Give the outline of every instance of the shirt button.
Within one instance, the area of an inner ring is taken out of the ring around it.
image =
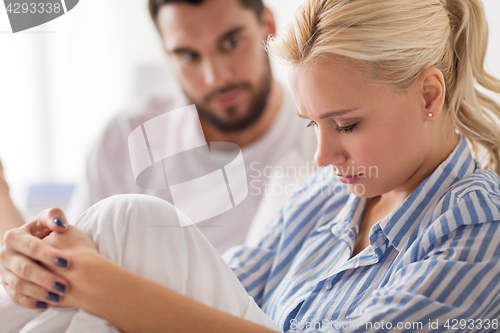
[[[385,234],[381,231],[379,231],[378,235],[381,239],[384,235]]]
[[[328,290],[332,289],[332,284],[330,283],[326,285],[325,289]]]

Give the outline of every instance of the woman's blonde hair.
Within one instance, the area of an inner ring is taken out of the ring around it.
[[[399,89],[406,89],[415,83],[423,71],[431,67],[439,68],[445,77],[446,89],[445,106],[453,120],[456,129],[468,138],[477,157],[481,146],[488,151],[481,167],[500,173],[500,105],[476,89],[476,84],[500,94],[500,81],[484,71],[484,62],[488,39],[488,28],[481,0],[306,0],[280,35],[268,42],[268,47],[271,52],[290,63],[300,63],[330,55],[344,56],[364,63],[374,78]]]

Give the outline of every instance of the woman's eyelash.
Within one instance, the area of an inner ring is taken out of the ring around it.
[[[354,124],[349,126],[343,127],[338,126],[336,130],[336,132],[341,133],[351,133],[357,127],[357,123]]]
[[[338,126],[336,129],[336,132],[341,133],[351,133],[357,127],[357,123],[354,124],[349,126],[342,127]],[[317,124],[315,121],[312,121],[306,126],[309,127],[317,126]]]

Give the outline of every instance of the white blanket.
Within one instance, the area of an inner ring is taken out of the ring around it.
[[[209,306],[278,331],[278,327],[257,305],[247,293],[234,274],[218,253],[195,226],[181,227],[179,219],[188,219],[170,204],[158,198],[142,195],[122,195],[106,199],[92,207],[81,216],[76,225],[91,237],[102,255],[127,269]],[[89,332],[96,333],[109,333],[120,332],[117,328],[105,320],[77,309],[67,309],[51,307],[45,311],[28,309],[15,304],[1,287],[0,292],[0,332],[5,333],[17,332],[50,333],[64,332],[71,333]]]

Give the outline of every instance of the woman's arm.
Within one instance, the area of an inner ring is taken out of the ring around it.
[[[60,294],[59,302],[45,301],[50,305],[78,307],[107,320],[126,332],[194,332],[272,332],[272,331],[250,322],[214,309],[128,271],[101,256],[97,251],[92,241],[84,232],[73,226],[59,227],[54,225],[54,217],[64,218],[61,210],[48,210],[41,214],[36,220],[8,233],[5,246],[0,253],[2,278],[7,282],[6,289],[13,298],[22,305],[33,308],[35,301],[44,299],[45,292],[51,290],[53,278],[58,279],[67,286],[65,293]],[[53,264],[56,257],[66,258],[68,264],[66,269]],[[36,293],[36,289],[31,289],[36,283],[40,292]],[[37,265],[33,259],[44,264],[44,267]],[[177,273],[172,268],[172,275]],[[23,294],[20,298],[19,291]]]
[[[72,283],[72,295],[67,296],[71,302],[76,301],[75,305],[90,313],[106,319],[125,332],[234,332],[250,332],[254,333],[275,332],[267,328],[207,306],[184,296],[156,283],[130,272],[97,254],[89,252],[79,257],[73,256],[74,260],[72,269],[60,274]]]
[[[11,199],[9,191],[9,187],[4,177],[3,168],[0,161],[0,244],[5,234],[8,230],[22,226],[24,224],[24,220],[22,216],[17,209]]]

